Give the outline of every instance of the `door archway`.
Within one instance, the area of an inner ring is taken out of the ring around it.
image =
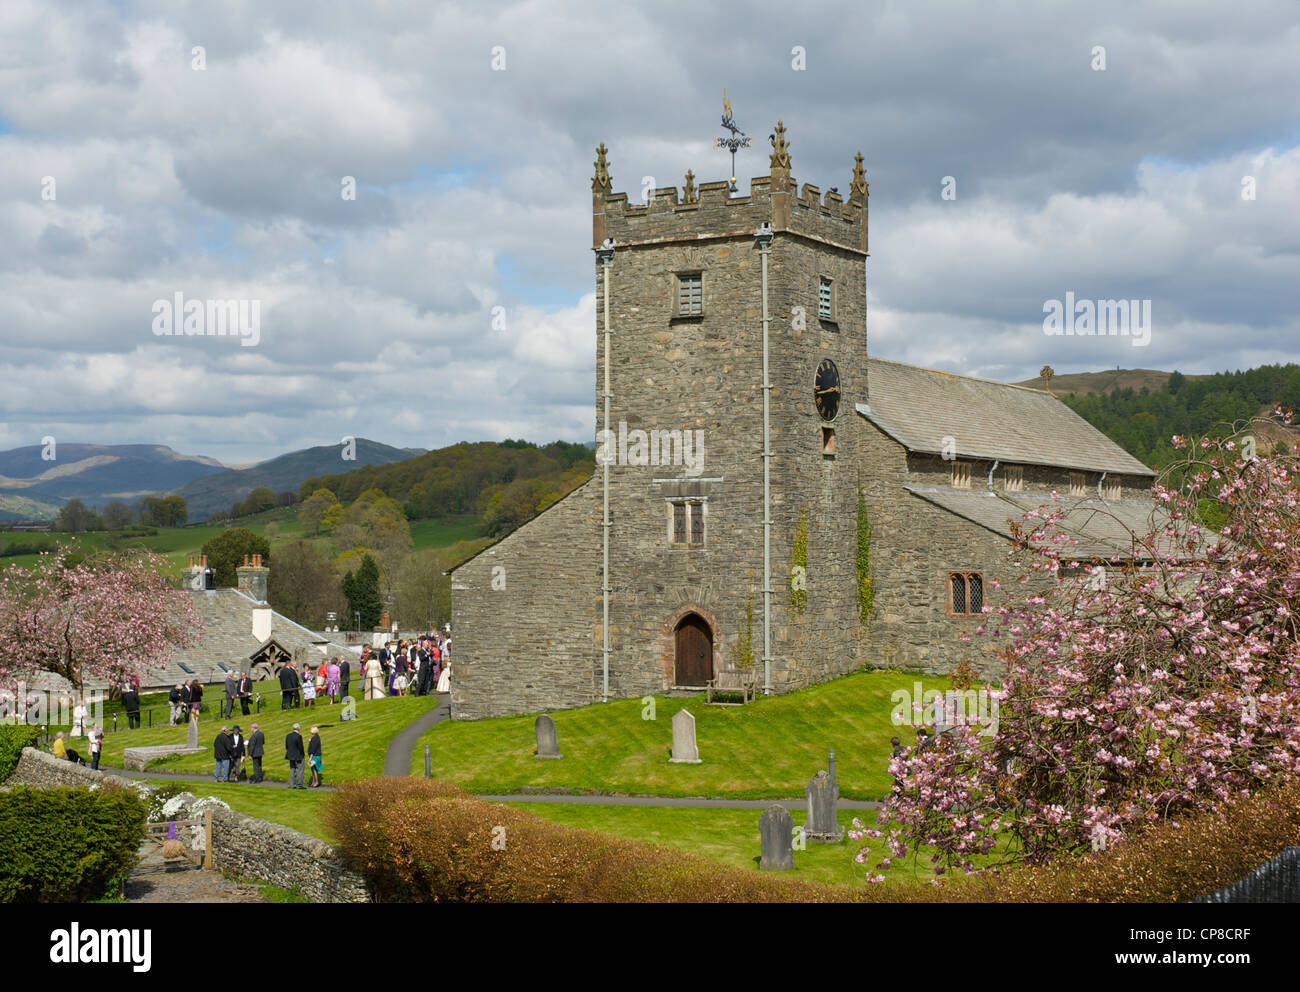
[[[711,628],[705,620],[696,613],[688,613],[681,620],[675,629],[674,681],[675,685],[704,688],[709,680],[713,678],[713,637]]]

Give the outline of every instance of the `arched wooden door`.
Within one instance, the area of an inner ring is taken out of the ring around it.
[[[689,614],[680,621],[675,633],[675,684],[681,686],[695,686],[704,687],[709,679],[713,678],[713,650],[712,633],[707,623],[698,614]]]

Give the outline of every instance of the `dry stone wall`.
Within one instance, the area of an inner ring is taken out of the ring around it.
[[[323,841],[284,826],[257,819],[229,809],[213,807],[213,865],[216,870],[262,881],[287,889],[297,888],[305,897],[317,902],[367,902],[371,899],[364,877],[344,863],[341,853]],[[99,787],[108,785],[154,792],[148,784],[76,764],[27,747],[4,786],[61,787]],[[183,819],[196,798],[191,796],[176,816]]]

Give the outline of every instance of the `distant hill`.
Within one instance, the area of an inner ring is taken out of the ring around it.
[[[34,445],[0,452],[0,519],[51,519],[66,501],[77,498],[94,507],[116,498],[128,501],[176,488],[198,479],[227,471],[224,465],[209,457],[183,455],[164,445],[101,445],[61,443],[54,447],[55,460],[43,460],[44,446]]]
[[[343,448],[337,444],[319,446],[285,454],[245,469],[226,470],[191,481],[173,490],[187,500],[190,521],[202,521],[219,511],[229,510],[234,503],[244,500],[254,489],[264,487],[278,493],[287,491],[297,493],[304,480],[333,473],[405,461],[423,453],[422,449],[398,448],[359,437],[355,443],[355,460],[343,461]]]
[[[1050,391],[1057,395],[1075,394],[1079,396],[1110,392],[1119,389],[1131,389],[1138,391],[1144,388],[1154,391],[1164,387],[1172,373],[1163,371],[1143,369],[1109,369],[1097,372],[1077,373],[1054,375],[1051,380]],[[1017,385],[1041,389],[1045,387],[1042,378],[1034,378],[1017,383]],[[1209,377],[1202,375],[1186,375],[1185,379],[1190,381]]]
[[[1300,364],[1261,366],[1253,369],[1207,375],[1186,375],[1148,370],[1118,370],[1053,376],[1050,391],[1085,419],[1146,464],[1157,468],[1169,464],[1176,456],[1170,440],[1174,435],[1201,436],[1220,430],[1223,426],[1269,414],[1276,404],[1300,411]],[[1300,443],[1300,428],[1275,422],[1260,430],[1257,442],[1282,442],[1294,450]],[[1041,378],[1019,384],[1043,388]]]

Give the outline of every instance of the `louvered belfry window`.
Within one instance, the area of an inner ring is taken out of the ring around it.
[[[687,540],[687,507],[685,503],[673,503],[673,544],[685,544]]]
[[[952,483],[954,488],[970,488],[971,482],[971,463],[963,461],[954,461],[952,468]]]
[[[819,317],[825,319],[831,319],[832,315],[832,293],[831,280],[821,276],[819,283],[819,296],[818,300],[819,312]]]
[[[678,316],[702,315],[702,274],[678,275]]]
[[[982,614],[984,604],[983,573],[975,572],[949,572],[948,576],[950,591],[950,612],[956,616],[972,616]]]

